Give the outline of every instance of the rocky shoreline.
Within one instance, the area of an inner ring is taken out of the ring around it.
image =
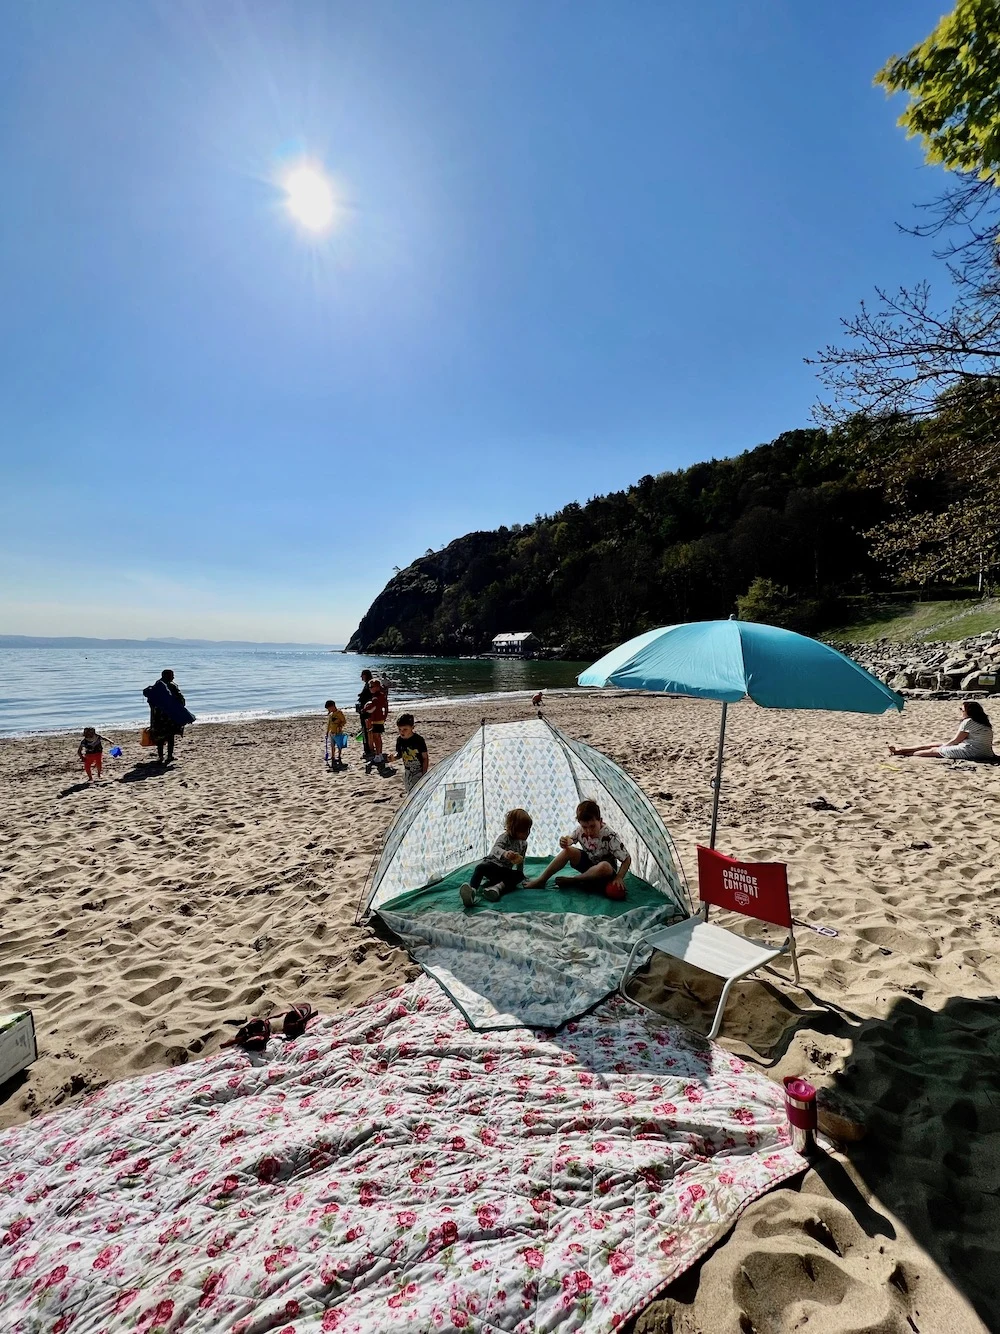
[[[899,642],[880,640],[868,643],[835,643],[836,647],[906,697],[934,699],[956,698],[1000,698],[1000,631],[990,631],[953,642]]]

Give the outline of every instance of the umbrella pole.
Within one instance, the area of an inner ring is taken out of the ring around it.
[[[724,702],[722,708],[715,777],[712,783],[713,791],[713,803],[710,842],[710,848],[715,849],[723,761],[728,704]]]

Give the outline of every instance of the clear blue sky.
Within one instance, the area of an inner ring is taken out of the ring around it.
[[[393,569],[469,530],[507,524],[702,458],[732,454],[808,421],[817,381],[801,359],[837,335],[838,322],[875,283],[894,285],[930,272],[929,249],[894,228],[942,183],[894,123],[901,109],[870,82],[883,59],[927,35],[945,0],[842,0],[838,3],[647,0],[314,0],[48,0],[4,7],[0,23],[0,369],[0,632],[330,640],[345,639]],[[338,216],[329,234],[311,236],[289,217],[281,180],[303,154],[322,164],[335,183]]]

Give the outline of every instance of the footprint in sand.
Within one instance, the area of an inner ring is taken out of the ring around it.
[[[782,1334],[786,1330],[808,1326],[832,1330],[877,1331],[881,1334],[908,1334],[920,1328],[913,1320],[917,1305],[913,1293],[915,1281],[904,1264],[890,1261],[878,1236],[868,1235],[845,1206],[834,1200],[783,1190],[751,1207],[727,1258],[722,1251],[711,1263],[732,1273],[731,1290],[739,1312],[739,1329],[746,1334]]]
[[[146,980],[159,977],[164,971],[165,965],[161,963],[149,963],[135,966],[122,974],[124,980],[129,982]]]
[[[181,978],[174,976],[170,976],[159,981],[144,990],[136,993],[129,998],[131,1004],[144,1008],[174,991],[181,985]]]

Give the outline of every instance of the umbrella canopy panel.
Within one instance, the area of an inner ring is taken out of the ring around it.
[[[876,714],[905,705],[902,698],[857,663],[826,644],[788,630],[759,623],[724,620],[687,623],[646,632],[611,651],[577,678],[580,685],[613,686],[704,698],[730,704],[746,697],[766,708],[815,709]]]

